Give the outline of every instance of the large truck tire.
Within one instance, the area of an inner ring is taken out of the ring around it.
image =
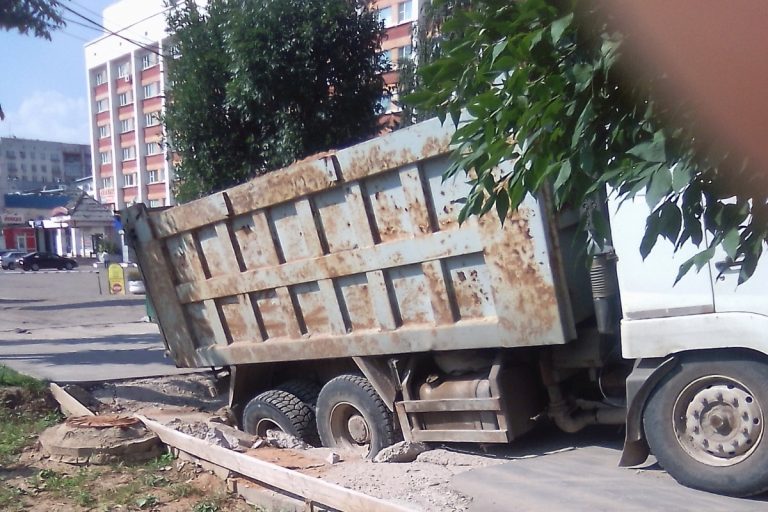
[[[302,401],[314,409],[316,406],[318,397],[321,390],[321,386],[315,382],[305,379],[292,379],[282,383],[275,388],[286,391],[297,396]]]
[[[768,440],[766,436],[765,422],[768,417],[768,364],[755,360],[754,356],[736,353],[726,356],[721,353],[705,356],[684,356],[678,368],[670,373],[654,390],[644,412],[643,423],[648,444],[662,467],[681,484],[694,488],[721,494],[742,497],[759,494],[768,490]]]
[[[268,430],[280,430],[296,437],[310,444],[317,444],[314,413],[311,407],[306,404],[295,395],[285,390],[273,389],[260,394],[248,402],[243,412],[243,431],[264,438]]]
[[[324,446],[346,452],[354,452],[365,458],[372,458],[382,449],[394,443],[396,439],[392,415],[381,398],[367,379],[358,375],[341,375],[329,381],[321,390],[317,404],[317,425],[321,441]]]

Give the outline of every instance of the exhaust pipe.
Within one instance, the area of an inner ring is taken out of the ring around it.
[[[618,286],[616,270],[617,255],[611,251],[593,257],[590,273],[590,278],[598,332],[605,335],[612,335],[617,333],[617,319],[621,316],[618,295]]]

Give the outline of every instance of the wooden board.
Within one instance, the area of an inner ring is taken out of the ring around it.
[[[60,405],[62,412],[67,416],[94,416],[95,414],[62,388],[54,383],[50,383],[50,390],[53,396]]]
[[[205,441],[180,432],[140,415],[136,415],[148,428],[157,434],[164,443],[250,478],[317,503],[345,511],[390,512],[402,512],[414,510],[403,506],[383,500],[302,474],[264,461],[211,444]]]

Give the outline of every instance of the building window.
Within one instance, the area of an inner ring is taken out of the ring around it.
[[[124,186],[127,187],[136,186],[137,182],[135,173],[130,173],[132,174],[125,174],[124,177]]]
[[[144,122],[146,127],[154,126],[160,124],[159,112],[153,112],[149,113],[144,113]]]
[[[118,78],[124,78],[129,77],[129,62],[125,62],[118,65],[117,70],[117,74]]]
[[[20,167],[23,172],[26,172],[27,168],[26,169],[26,165],[25,163],[21,163]]]
[[[124,106],[132,103],[132,97],[130,93],[131,92],[123,92],[118,95],[118,101],[120,106]]]
[[[142,56],[142,69],[147,69],[157,64],[157,58],[155,54],[153,53],[147,53]]]
[[[412,0],[407,0],[402,2],[398,3],[398,22],[401,23],[406,21],[410,21],[413,17],[413,7]]]
[[[46,165],[41,165],[40,168],[41,172],[47,173],[48,170]]]
[[[155,169],[157,170],[149,170],[147,171],[148,183],[155,183],[162,182],[163,180],[163,171],[159,169]]]
[[[99,138],[105,138],[109,136],[109,126],[107,125],[101,125],[97,128],[99,128]]]
[[[122,152],[122,161],[134,160],[136,157],[135,146],[131,146],[127,147],[123,147],[121,150]]]
[[[61,161],[60,160],[60,155],[57,153],[51,153],[50,157],[50,161],[55,162]]]
[[[385,7],[378,10],[378,14],[379,20],[385,27],[389,27],[393,24],[392,15],[392,11],[391,7]]]
[[[121,133],[126,133],[132,131],[134,128],[133,118],[127,118],[125,119],[121,119],[120,122],[120,129]]]
[[[11,159],[15,159],[16,157],[16,155],[14,151],[10,150],[6,150],[5,155],[6,153],[6,158]]]
[[[21,158],[26,158],[26,152],[24,151],[19,151],[19,154]]]
[[[101,178],[101,188],[112,188],[113,184],[113,181],[112,177],[103,177],[105,178]]]
[[[8,163],[8,171],[11,172],[17,172],[17,167],[15,163]]]
[[[143,86],[143,90],[144,98],[149,98],[157,96],[159,93],[159,82],[155,82]]]
[[[160,145],[156,142],[150,142],[145,145],[146,153],[149,157],[149,155],[153,155],[160,154],[161,150]]]
[[[385,66],[386,65],[390,65],[392,62],[392,51],[388,49],[382,51],[381,54],[383,58]]]
[[[398,64],[400,64],[407,60],[410,60],[412,57],[412,45],[406,45],[397,49],[398,57]]]
[[[52,165],[51,170],[52,174],[54,175],[58,175],[61,173],[60,166],[58,165]]]
[[[95,85],[101,85],[105,83],[106,81],[106,75],[105,71],[100,71],[96,73],[95,78]]]
[[[37,173],[38,169],[36,164],[31,164],[31,170],[33,173]]]
[[[101,164],[107,164],[111,163],[111,153],[108,151],[104,152],[100,152],[100,158]]]
[[[36,159],[36,154],[33,150],[30,154],[30,158],[32,159]]]
[[[108,108],[108,101],[105,97],[104,99],[98,100],[96,103],[96,109],[97,113],[103,112],[107,110]]]
[[[161,199],[153,199],[149,200],[149,207],[152,208],[162,207],[163,205],[163,200]]]
[[[381,107],[385,113],[388,112],[391,106],[391,97],[388,95],[383,95],[378,101],[378,103]]]

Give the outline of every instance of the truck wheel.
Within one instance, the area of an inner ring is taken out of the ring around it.
[[[321,386],[312,381],[304,379],[291,379],[280,384],[276,389],[280,389],[286,391],[295,395],[302,401],[314,409],[316,406],[321,387]]]
[[[303,402],[295,395],[283,390],[274,389],[261,393],[251,400],[246,406],[243,413],[243,429],[248,433],[265,437],[268,430],[280,430],[310,443],[315,440],[313,435],[314,427],[314,413],[310,407]]]
[[[654,391],[644,412],[644,429],[649,446],[662,467],[681,484],[691,487],[721,494],[743,497],[758,494],[768,490],[768,441],[765,430],[765,422],[768,417],[768,365],[757,361],[752,357],[740,355],[723,358],[721,353],[719,361],[716,357],[683,359],[678,369],[666,377]]]
[[[317,423],[321,441],[326,447],[355,452],[366,458],[372,458],[382,449],[394,443],[395,435],[392,415],[369,381],[363,377],[356,375],[342,375],[331,380],[321,390],[317,404]]]

